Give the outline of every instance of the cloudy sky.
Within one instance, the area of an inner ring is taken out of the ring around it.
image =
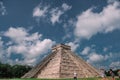
[[[52,46],[61,43],[63,43],[71,46],[73,51],[79,56],[80,56],[89,63],[93,65],[98,68],[120,68],[120,1],[118,0],[74,0],[76,1],[70,0],[0,0],[0,61],[4,63],[17,64],[34,65],[36,64],[48,54],[49,54]]]

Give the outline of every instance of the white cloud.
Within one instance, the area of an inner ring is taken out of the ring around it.
[[[104,66],[104,68],[106,68],[107,69],[109,67],[119,68],[120,67],[119,65],[119,58],[120,58],[120,54],[119,53],[112,53],[111,52],[106,54],[101,54],[96,52],[96,51],[90,48],[90,50],[89,51],[90,53],[84,56],[86,57],[88,63],[92,64],[93,65],[100,68],[101,66]],[[117,61],[114,61],[114,60],[117,60]],[[107,63],[106,63],[107,62]],[[106,65],[107,64],[107,65]]]
[[[62,6],[63,10],[66,11],[71,9],[73,7],[71,6],[70,6],[65,3],[63,3]]]
[[[56,24],[54,23],[59,22],[59,20],[60,16],[64,13],[62,11],[57,8],[56,9],[52,9],[51,14],[51,20],[52,24]]]
[[[5,15],[7,14],[6,8],[3,3],[3,2],[0,1],[0,15],[4,16]]]
[[[24,41],[30,41],[39,40],[42,36],[42,34],[38,34],[38,32],[34,33],[30,35],[29,35],[28,31],[24,28],[20,27],[16,28],[10,27],[8,31],[4,32],[4,36],[8,37],[17,43],[20,43]]]
[[[83,51],[80,53],[83,55],[88,55],[90,52],[91,48],[89,47],[85,47]]]
[[[42,5],[38,5],[38,6],[34,8],[33,13],[33,17],[44,17],[48,11],[49,6],[48,8],[48,6],[44,7]]]
[[[62,39],[64,40],[70,38],[68,39],[73,38],[73,33],[75,24],[75,20],[73,19],[69,19],[68,21],[64,23],[63,27],[65,31],[65,34]]]
[[[45,6],[41,4],[34,8],[33,13],[33,18],[34,16],[39,23],[40,18],[39,20],[39,18],[44,17],[44,19],[50,21],[54,26],[55,23],[59,23],[60,22],[60,18],[64,13],[72,8],[72,6],[70,6],[65,3],[63,3],[61,7],[58,7],[52,8],[49,6]]]
[[[95,49],[92,48],[94,48],[93,45],[90,47],[88,47],[88,46],[84,48],[82,52],[80,54],[84,55],[87,59],[87,62],[91,64],[99,64],[99,63],[104,61],[112,57],[112,56],[111,52],[110,54],[103,55],[99,53],[97,53]]]
[[[77,15],[77,19],[76,26],[74,32],[75,36],[80,39],[82,38],[89,39],[94,35],[96,35],[98,33],[106,33],[111,32],[116,29],[120,29],[120,21],[119,23],[120,19],[120,10],[119,6],[120,8],[120,3],[115,1],[114,3],[107,5],[109,6],[104,7],[104,8],[100,13],[96,13],[91,10],[93,10],[92,8],[85,11],[81,14],[78,16]]]
[[[50,50],[51,48],[54,43],[55,42],[53,42],[49,39],[43,39],[45,40],[36,42],[36,44],[30,47],[29,54],[31,54],[31,57],[35,57],[34,56],[36,57],[40,55],[38,54],[42,54],[48,52],[49,48]],[[29,57],[30,57],[30,56],[29,55]]]
[[[70,43],[65,43],[70,46],[71,46],[71,50],[74,51],[79,47],[79,44],[72,42],[68,42]]]
[[[57,7],[58,8],[53,8],[51,11],[51,19],[50,19],[53,25],[57,22],[60,22],[59,17],[60,19],[61,15],[65,14],[64,13],[72,8],[72,6],[70,6],[65,3],[63,3],[61,7],[63,8],[61,9]]]
[[[24,28],[16,28],[10,27],[9,30],[4,33],[4,36],[6,36],[10,38],[16,42],[22,41],[28,34]]]
[[[103,55],[95,53],[91,53],[88,57],[89,59],[86,61],[89,63],[98,63],[106,59],[105,58]]]
[[[37,60],[38,59],[39,59],[41,54],[47,53],[55,43],[55,41],[53,41],[50,39],[45,39],[41,40],[42,36],[42,34],[38,34],[37,32],[32,34],[28,33],[28,31],[24,28],[18,27],[20,28],[16,28],[11,27],[8,31],[4,32],[4,36],[10,38],[11,40],[10,42],[13,44],[9,44],[6,50],[5,49],[6,53],[4,54],[7,58],[9,63],[10,62],[12,64],[16,63],[23,64],[27,64],[29,65],[36,64]],[[22,60],[20,60],[16,58],[16,60],[11,60],[10,58],[12,54],[21,54],[24,59]]]
[[[112,62],[109,67],[120,67],[120,61],[115,61],[117,62]]]

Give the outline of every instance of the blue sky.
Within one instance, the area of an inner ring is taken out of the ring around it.
[[[49,54],[52,46],[61,43],[63,43],[71,46],[72,50],[73,51],[79,56],[81,56],[84,60],[98,68],[120,68],[120,1],[118,0],[75,0],[77,1],[69,0],[0,0],[0,61],[5,63],[16,64],[34,65],[36,64],[43,58],[48,54]]]

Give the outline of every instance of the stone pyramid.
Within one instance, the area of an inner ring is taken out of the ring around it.
[[[97,70],[89,64],[87,63],[81,58],[76,55],[71,51],[71,47],[63,44],[61,44],[54,46],[52,49],[52,53],[50,54],[41,61],[40,64],[39,64],[23,76],[21,77],[24,78],[73,78],[74,73],[77,73],[77,77],[81,78],[84,77],[94,77],[99,76],[99,74]]]

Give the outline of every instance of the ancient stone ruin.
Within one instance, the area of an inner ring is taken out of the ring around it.
[[[21,77],[24,78],[73,78],[74,73],[77,73],[77,77],[81,78],[86,77],[94,77],[99,76],[99,74],[97,70],[89,64],[87,63],[81,58],[71,51],[71,47],[63,44],[61,44],[54,46],[52,49],[52,53],[50,54],[46,57],[35,67],[23,76]]]

